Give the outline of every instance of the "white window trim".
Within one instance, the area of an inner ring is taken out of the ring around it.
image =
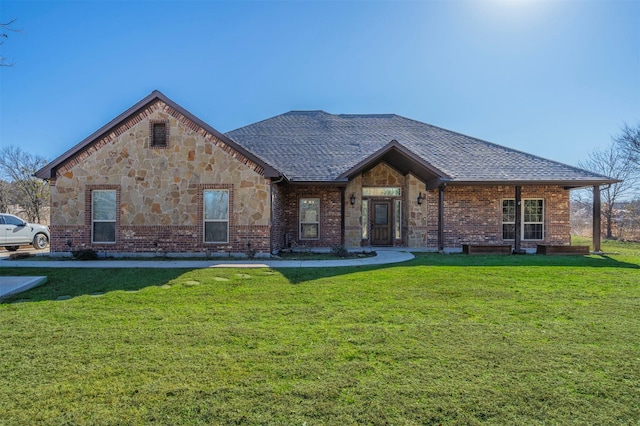
[[[320,240],[321,231],[320,226],[320,222],[321,208],[320,204],[321,202],[319,197],[301,197],[299,200],[298,210],[299,222],[299,228],[298,230],[299,240],[311,241],[315,241]],[[301,212],[302,200],[318,200],[318,204],[317,221],[315,222],[303,222]],[[302,232],[302,228],[303,224],[317,224],[318,232],[317,237],[313,238],[304,238]]]
[[[230,195],[228,189],[213,189],[205,189],[202,194],[203,208],[202,212],[203,214],[203,242],[207,244],[229,244],[229,238],[230,226],[229,222],[230,210]],[[216,219],[206,219],[206,204],[204,200],[206,192],[214,192],[212,191],[223,192],[227,192],[227,216],[226,220]],[[221,223],[219,222],[227,223],[226,231],[227,229],[226,237],[226,241],[206,241],[206,223]]]
[[[94,207],[95,199],[94,194],[100,192],[113,192],[116,197],[116,201],[115,212],[117,217],[117,191],[113,189],[92,189],[91,192],[91,238],[92,244],[116,244],[117,236],[117,231],[114,235],[114,241],[96,241],[94,233],[95,229],[94,224],[97,223],[114,223],[114,227],[118,226],[117,225],[117,219],[111,220],[98,220],[94,219]]]
[[[545,238],[545,218],[546,204],[544,198],[521,198],[522,205],[521,212],[521,226],[520,233],[522,241],[543,241]],[[542,222],[525,222],[524,217],[525,213],[524,202],[527,201],[532,201],[530,200],[538,201],[542,201]],[[542,224],[542,238],[538,239],[526,239],[524,234],[525,224]],[[501,226],[501,234],[502,232],[502,225],[509,224],[515,225],[515,222],[505,222],[501,219],[504,219],[503,206],[504,201],[515,200],[514,198],[503,198],[500,204]],[[514,239],[507,239],[503,238],[504,241],[514,241]]]
[[[514,201],[514,206],[515,204],[515,198],[506,198],[502,199],[500,204],[501,226],[501,235],[504,241],[513,241],[516,239],[504,238],[504,225],[514,225],[514,229],[515,227],[515,221],[513,222],[505,222],[504,219],[504,202],[507,201]]]
[[[544,240],[545,236],[545,230],[544,232],[545,224],[545,202],[543,198],[527,198],[523,199],[522,198],[523,204],[521,211],[522,217],[521,223],[522,221],[522,229],[521,236],[523,241],[540,241]],[[525,222],[524,218],[525,214],[524,201],[530,201],[532,200],[537,201],[542,201],[542,222]],[[526,224],[540,224],[542,228],[541,237],[540,239],[524,239],[524,229]]]

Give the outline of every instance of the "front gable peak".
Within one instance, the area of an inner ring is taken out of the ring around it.
[[[101,147],[112,141],[142,121],[151,118],[156,111],[160,111],[174,118],[179,122],[195,132],[212,136],[220,142],[225,150],[247,164],[251,163],[256,171],[266,177],[279,177],[280,173],[262,160],[185,109],[170,99],[160,91],[155,90],[148,95],[44,167],[36,172],[36,176],[42,179],[55,179],[58,171],[64,167],[69,168],[78,163]]]
[[[381,163],[385,163],[389,165],[394,169],[405,175],[411,173],[425,182],[429,182],[438,179],[449,179],[448,175],[427,162],[397,141],[393,140],[386,145],[361,161],[340,175],[339,177],[350,179],[356,175],[366,172]]]

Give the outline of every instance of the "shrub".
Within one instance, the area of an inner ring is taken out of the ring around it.
[[[256,250],[252,248],[251,243],[250,241],[246,243],[247,248],[245,252],[248,258],[250,259],[254,259],[256,252]]]
[[[72,255],[74,259],[79,260],[97,260],[98,258],[98,253],[91,249],[82,249],[84,250],[72,251]]]
[[[349,256],[349,253],[347,249],[343,245],[339,245],[332,248],[331,252],[338,257],[344,258]]]

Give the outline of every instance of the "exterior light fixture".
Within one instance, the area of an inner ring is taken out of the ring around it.
[[[423,197],[421,192],[420,192],[417,198],[417,204],[421,205],[423,201]]]
[[[356,198],[354,193],[353,192],[350,198],[350,201],[351,205],[354,205],[356,201]]]

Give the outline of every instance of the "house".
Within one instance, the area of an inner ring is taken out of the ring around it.
[[[533,250],[537,244],[570,244],[569,189],[592,186],[597,193],[600,186],[615,181],[607,177],[392,114],[388,115],[335,115],[320,111],[293,111],[222,134],[156,90],[37,172],[36,176],[51,182],[51,252],[65,252],[87,248],[102,252],[201,253],[243,253],[250,249],[265,255],[287,247],[384,246],[460,251],[462,244],[511,244],[518,250]]]

